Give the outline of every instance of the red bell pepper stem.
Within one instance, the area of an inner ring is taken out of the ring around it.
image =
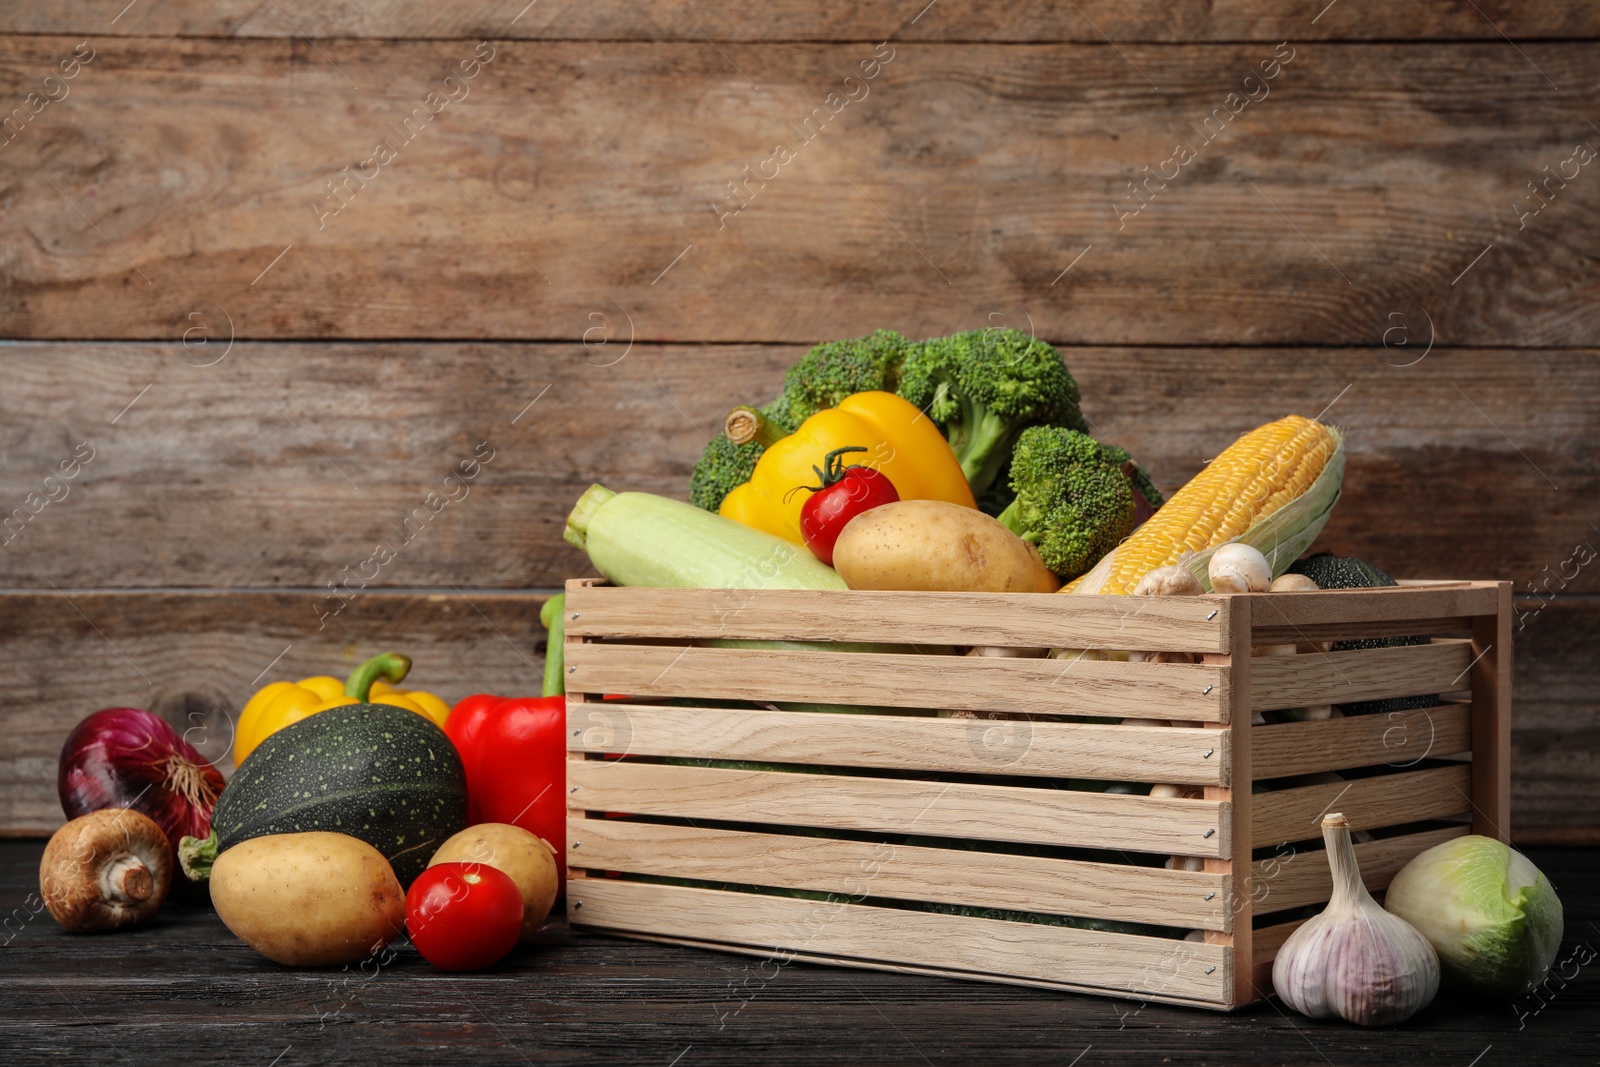
[[[410,657],[397,653],[384,653],[369,659],[356,668],[348,678],[344,694],[364,703],[369,700],[371,685],[380,677],[391,685],[396,685],[406,677],[412,664]]]

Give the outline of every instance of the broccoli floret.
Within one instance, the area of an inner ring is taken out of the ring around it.
[[[836,406],[853,393],[875,390],[894,392],[899,382],[902,365],[914,344],[893,330],[879,330],[865,337],[819,343],[787,371],[781,400],[783,420],[793,429],[818,411]]]
[[[905,361],[898,393],[924,410],[944,431],[976,496],[983,499],[1006,465],[1019,434],[1031,425],[1053,425],[1086,432],[1087,428],[1078,407],[1079,389],[1053,346],[1015,330],[982,329],[931,340],[912,347]]]
[[[759,440],[736,446],[724,433],[718,433],[708,444],[695,464],[689,483],[689,502],[707,511],[716,512],[727,494],[750,479],[765,447]],[[780,398],[760,410],[769,422],[777,424],[783,432],[792,432],[795,427],[785,415],[786,406]]]
[[[1016,498],[998,517],[1000,522],[1037,547],[1046,565],[1066,580],[1084,573],[1128,536],[1134,526],[1135,500],[1133,485],[1123,467],[1126,453],[1077,431],[1055,426],[1034,426],[1021,431],[1011,458],[1011,482]]]

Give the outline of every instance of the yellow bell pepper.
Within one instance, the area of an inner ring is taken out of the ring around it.
[[[251,697],[240,714],[234,740],[234,758],[236,767],[268,736],[313,714],[336,707],[361,703],[387,704],[411,710],[429,719],[442,729],[450,712],[450,707],[435,695],[420,691],[403,691],[394,687],[410,672],[411,660],[402,654],[385,653],[363,662],[344,683],[331,676],[313,676],[294,683],[283,681],[271,683]]]
[[[863,446],[868,452],[856,462],[888,476],[902,500],[922,499],[942,501],[975,508],[976,502],[958,460],[940,430],[915,406],[891,392],[870,391],[850,395],[836,407],[812,414],[794,433],[775,442],[763,452],[749,481],[728,493],[718,511],[722,515],[803,546],[800,517],[806,494],[792,491],[818,480],[813,468],[821,465],[828,453],[845,446]]]

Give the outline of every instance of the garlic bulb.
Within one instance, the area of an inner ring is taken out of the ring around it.
[[[1440,971],[1437,955],[1427,940],[1410,924],[1380,907],[1367,891],[1360,878],[1347,821],[1342,814],[1330,813],[1322,819],[1322,828],[1333,879],[1332,897],[1326,909],[1296,930],[1280,948],[1272,968],[1273,987],[1291,1008],[1313,1018],[1338,1017],[1363,1026],[1397,1025],[1429,1004],[1438,990]]]

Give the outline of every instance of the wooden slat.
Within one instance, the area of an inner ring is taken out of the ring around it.
[[[1110,989],[1222,1002],[1232,976],[1228,950],[1198,943],[867,906],[844,902],[832,903],[605,879],[575,881],[569,896],[574,922],[590,928],[619,932],[638,932],[933,966],[972,972],[973,976],[996,973],[1055,980]]]
[[[1077,791],[797,773],[577,760],[568,762],[569,809],[611,811],[685,819],[772,824],[1208,856],[1229,855],[1228,805],[1205,801],[1129,796]]]
[[[0,500],[16,508],[87,438],[97,457],[0,552],[8,588],[279,587],[326,590],[326,582],[349,580],[357,587],[557,588],[569,576],[592,573],[584,555],[560,537],[564,516],[590,481],[682,498],[693,461],[731,403],[774,396],[803,346],[638,344],[615,365],[579,344],[271,344],[242,342],[211,368],[184,366],[220,355],[227,323],[213,312],[213,346],[186,350],[179,344],[22,343],[0,346],[0,423],[13,428],[0,474]],[[1397,422],[1388,410],[1390,369],[1375,357],[1339,350],[1207,349],[1207,381],[1258,380],[1247,397],[1222,389],[1174,420],[1164,400],[1192,388],[1195,350],[1075,348],[1062,353],[1082,387],[1085,413],[1106,437],[1129,449],[1169,493],[1266,411],[1299,411],[1305,394],[1336,396],[1351,448],[1343,495],[1318,547],[1371,560],[1393,573],[1535,578],[1552,593],[1600,592],[1600,567],[1562,564],[1585,538],[1600,542],[1581,520],[1528,524],[1550,487],[1461,396],[1465,392],[1550,476],[1577,496],[1600,499],[1600,471],[1583,451],[1600,382],[1600,352],[1437,350],[1408,374],[1407,418]],[[395,531],[482,441],[496,451],[466,498],[446,506],[408,543]],[[380,540],[398,551],[387,566],[364,565]],[[340,471],[359,485],[360,516],[350,515],[353,490]],[[548,386],[550,390],[512,426],[510,421]]]
[[[660,40],[738,42],[771,40],[844,41],[914,40],[941,41],[1099,41],[1109,38],[1124,46],[1133,42],[1376,40],[1500,40],[1499,32],[1516,39],[1592,37],[1600,33],[1600,19],[1584,0],[1536,0],[1483,6],[1493,19],[1455,5],[1402,4],[1349,13],[1334,8],[1324,15],[1272,0],[1247,0],[1218,7],[1199,0],[1082,0],[1080,11],[1054,5],[999,6],[979,0],[944,0],[927,12],[881,0],[832,8],[797,0],[764,4],[758,17],[736,2],[696,3],[686,13],[665,2],[637,3],[596,0],[574,4],[538,4],[529,10],[488,0],[458,0],[449,4],[396,0],[382,4],[323,4],[291,0],[264,7],[248,0],[175,0],[122,12],[127,0],[70,0],[51,4],[15,4],[0,8],[0,32],[225,37],[315,37]]]
[[[1252,865],[1251,882],[1254,913],[1258,915],[1326,902],[1331,898],[1332,882],[1325,851],[1314,849],[1282,854],[1257,861]],[[1356,859],[1365,885],[1379,899],[1393,878],[1411,859],[1430,848],[1468,833],[1468,827],[1453,826],[1355,844]]]
[[[924,337],[1000,315],[1051,340],[1107,344],[1382,344],[1397,312],[1411,325],[1405,363],[1427,335],[1420,293],[1439,335],[1462,345],[1584,346],[1600,341],[1598,237],[1575,225],[1591,192],[1576,182],[1514,238],[1501,232],[1532,177],[1568,158],[1600,83],[1591,44],[1285,47],[1278,77],[1251,90],[1243,80],[1278,51],[1277,43],[1143,47],[900,43],[872,82],[842,82],[876,53],[876,42],[711,47],[687,38],[667,43],[491,41],[495,58],[432,119],[424,102],[477,47],[476,41],[323,40],[313,52],[300,42],[95,37],[96,58],[6,150],[17,172],[53,175],[15,188],[0,237],[7,278],[0,305],[11,338],[181,338],[194,311],[223,304],[242,334],[260,338],[581,338],[599,311],[659,340],[806,342],[891,327]],[[0,39],[5,98],[20,102],[83,38],[35,36]],[[1327,395],[1302,375],[1297,403],[1313,414],[1351,381],[1341,366]],[[182,138],[127,137],[126,114]],[[1353,138],[1383,151],[1329,154],[1326,145]],[[1342,358],[1397,378],[1375,353]],[[1503,427],[1495,397],[1470,397]],[[769,162],[780,139],[793,154],[785,167]],[[1185,167],[1170,162],[1180,141],[1196,155]],[[419,108],[415,137],[393,131]],[[962,135],[935,140],[928,119]],[[1456,397],[1463,424],[1480,418]]]
[[[847,592],[792,590],[707,590],[589,587],[570,602],[567,626],[576,634],[610,637],[699,637],[815,641],[916,642],[937,644],[1061,648],[1102,648],[1203,652],[1222,652],[1229,614],[1227,597],[1162,598],[1092,597],[923,592]]]
[[[574,819],[568,825],[569,855],[574,866],[603,871],[616,871],[834,893],[857,898],[869,896],[1216,930],[1229,927],[1231,894],[1227,879],[1203,873],[972,851],[597,819]]]
[[[1227,669],[1195,665],[1041,660],[981,657],[706,648],[595,643],[569,650],[567,689],[574,691],[651,696],[692,696],[713,699],[793,701],[1111,717],[1139,716],[1191,721],[1225,721],[1229,689]]]
[[[1252,663],[1251,710],[1260,711],[1434,693],[1461,688],[1474,653],[1470,644],[1463,640],[1445,639],[1429,645],[1404,646],[1282,657],[1259,657]]]
[[[1326,590],[1319,593],[1278,593],[1256,597],[1254,637],[1257,645],[1291,641],[1445,633],[1471,628],[1470,616],[1495,614],[1496,596],[1494,583],[1484,582],[1443,587],[1394,587],[1352,590]]]
[[[1463,764],[1256,794],[1253,798],[1252,849],[1316,838],[1320,817],[1327,811],[1341,811],[1355,829],[1369,829],[1446,817],[1466,812],[1470,807],[1471,767]]]
[[[569,748],[596,754],[684,757],[978,774],[997,774],[1201,785],[1222,784],[1228,764],[1229,734],[1202,730],[1112,725],[710,708],[675,708],[610,702],[586,706],[582,715],[569,714]]]
[[[1497,589],[1498,615],[1478,618],[1473,628],[1471,646],[1473,657],[1471,669],[1472,704],[1471,709],[1472,746],[1475,754],[1472,768],[1473,832],[1509,843],[1511,824],[1509,761],[1511,756],[1512,684],[1512,600],[1510,583],[1501,583]]]
[[[1259,780],[1383,764],[1398,767],[1410,766],[1424,758],[1454,755],[1472,749],[1470,708],[1460,704],[1382,714],[1354,716],[1320,721],[1253,726],[1251,739],[1254,779]]]

